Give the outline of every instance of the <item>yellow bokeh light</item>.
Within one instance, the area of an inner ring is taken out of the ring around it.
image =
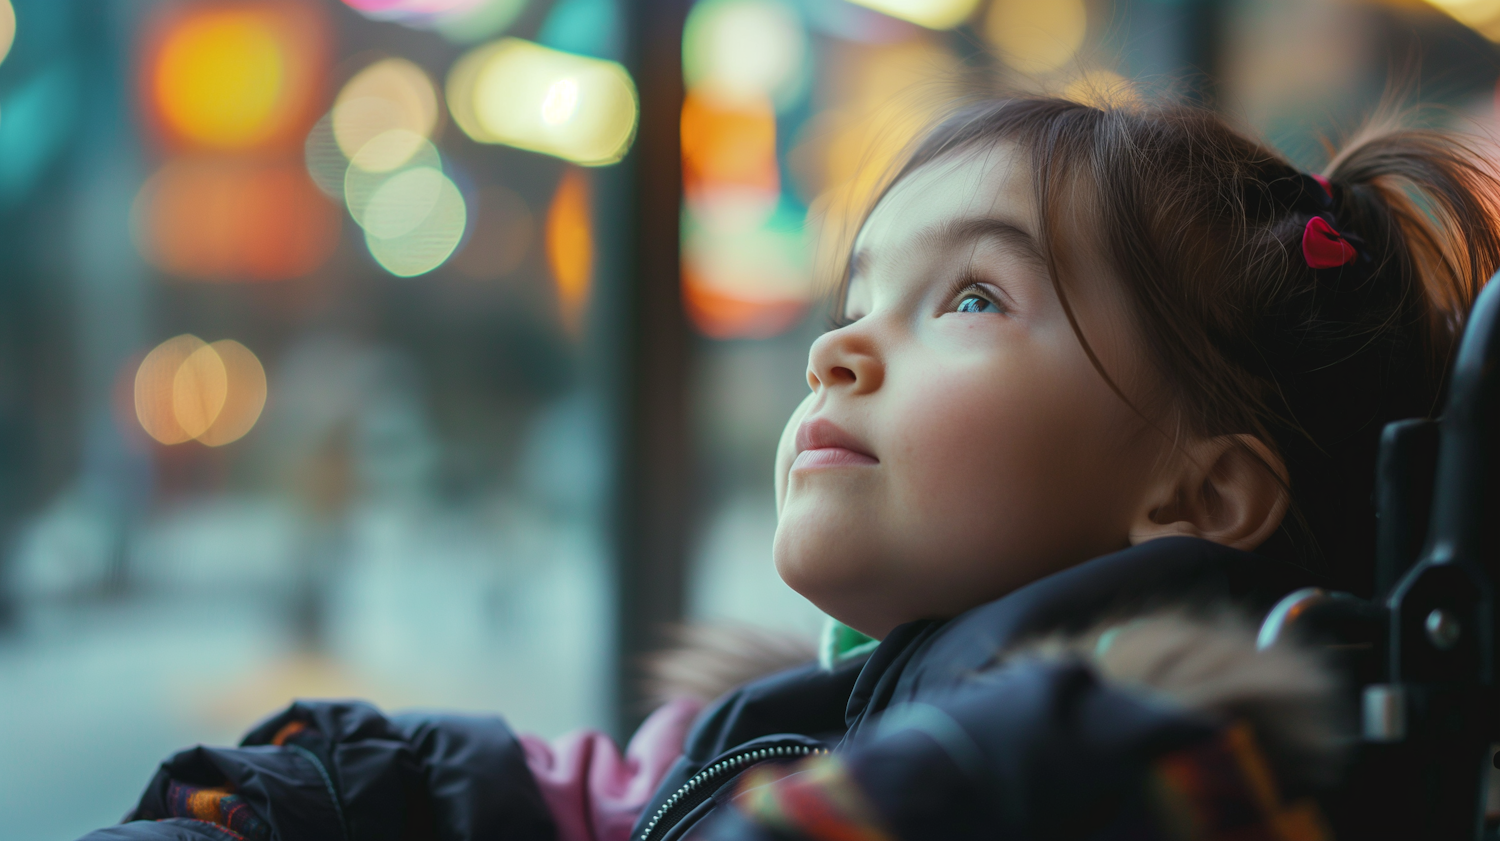
[[[190,438],[196,438],[204,433],[214,422],[223,408],[228,391],[227,371],[216,350],[205,343],[186,357],[173,376],[172,401],[174,416],[183,433]]]
[[[390,273],[402,277],[410,277],[430,272],[445,262],[462,239],[467,221],[467,209],[462,195],[452,181],[439,170],[431,167],[418,167],[405,170],[385,181],[371,198],[365,216],[366,243],[373,258]]]
[[[1073,101],[1098,107],[1117,107],[1130,105],[1141,102],[1141,96],[1130,81],[1117,73],[1105,70],[1091,70],[1068,83],[1063,90],[1063,97]]]
[[[1045,73],[1059,69],[1069,62],[1083,44],[1087,29],[1087,13],[1083,0],[996,0],[986,16],[985,31],[988,38],[999,50],[1004,61],[1013,68],[1023,73]]]
[[[555,285],[561,318],[565,328],[576,336],[580,329],[591,286],[593,262],[593,237],[589,185],[584,173],[571,169],[562,177],[548,210],[545,228],[545,248],[547,260]]]
[[[807,51],[807,37],[797,12],[775,0],[706,0],[695,5],[685,25],[683,45],[684,74],[688,85],[700,94],[736,103],[771,98],[780,102],[791,95],[799,85]]]
[[[0,0],[0,62],[6,57],[13,43],[16,31],[16,21],[14,9],[10,0]]]
[[[978,4],[978,0],[851,0],[858,4],[897,18],[911,22],[930,29],[945,30],[955,27],[966,20]]]
[[[224,340],[209,345],[193,335],[181,335],[161,343],[144,358],[137,370],[134,383],[135,412],[143,429],[158,442],[170,445],[196,439],[210,446],[220,446],[239,439],[254,426],[265,403],[266,383],[263,369],[253,353],[237,342]]]
[[[177,419],[175,394],[176,376],[183,362],[207,344],[193,335],[182,335],[163,342],[149,353],[138,367],[134,385],[135,409],[142,427],[151,437],[163,444],[175,444],[190,440],[192,436],[185,431]]]
[[[1491,40],[1500,40],[1500,0],[1427,0],[1430,4],[1446,13],[1459,22],[1475,30]]]
[[[950,97],[934,94],[933,81],[953,78],[960,69],[952,53],[928,39],[911,39],[897,43],[863,46],[851,51],[847,60],[829,75],[828,83],[837,92],[841,107],[818,114],[804,129],[789,156],[792,172],[801,191],[812,197],[807,220],[817,235],[815,278],[824,283],[834,283],[864,214],[913,143],[941,114]]]
[[[404,145],[387,151],[387,155],[405,151],[407,159],[419,149],[419,141],[431,137],[436,125],[439,111],[436,92],[430,79],[420,67],[404,59],[391,58],[377,62],[359,72],[341,90],[331,112],[331,129],[338,146],[346,158],[352,158],[374,139],[397,129],[408,139]],[[403,158],[387,169],[405,163]]]
[[[549,125],[559,125],[568,121],[576,113],[578,102],[578,85],[575,79],[565,77],[554,82],[550,85],[542,104],[542,120]]]
[[[447,100],[456,124],[476,142],[505,144],[566,159],[587,166],[605,165],[621,160],[633,140],[638,112],[637,91],[628,73],[620,64],[554,50],[517,38],[507,38],[476,49],[456,62],[447,79]]]
[[[277,34],[261,16],[249,11],[229,10],[192,16],[171,32],[162,46],[155,76],[155,95],[165,121],[176,131],[192,141],[216,148],[242,148],[258,144],[278,128],[274,119],[287,76],[286,59]]]
[[[225,370],[228,388],[221,409],[211,424],[197,438],[202,444],[215,447],[225,445],[241,438],[252,429],[263,411],[267,394],[267,381],[263,367],[253,352],[238,342],[231,340],[219,340],[208,346],[218,356]]]

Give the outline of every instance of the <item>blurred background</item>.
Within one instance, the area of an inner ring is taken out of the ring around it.
[[[1433,110],[1428,119],[1483,134],[1495,125],[1499,0],[311,0],[0,0],[0,758],[0,838],[67,839],[120,818],[165,754],[198,741],[224,743],[295,696],[357,696],[386,706],[501,711],[517,729],[553,736],[583,725],[625,732],[640,713],[633,666],[671,621],[735,622],[813,636],[822,617],[773,574],[771,460],[784,419],[805,393],[806,346],[825,326],[829,267],[882,174],[924,123],[959,91],[1016,88],[1107,100],[1172,88],[1211,104],[1311,168],[1326,160],[1324,141],[1352,128],[1396,77]]]

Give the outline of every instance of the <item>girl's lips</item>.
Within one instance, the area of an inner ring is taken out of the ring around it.
[[[801,468],[850,466],[879,464],[879,460],[861,441],[827,418],[808,417],[798,427],[795,437],[796,456],[791,469]]]
[[[809,449],[799,452],[791,465],[790,470],[833,467],[876,465],[878,461],[870,456],[840,447],[824,447],[826,448]]]

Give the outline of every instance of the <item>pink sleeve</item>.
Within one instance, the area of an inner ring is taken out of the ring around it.
[[[703,704],[686,698],[665,703],[643,722],[629,742],[623,758],[611,738],[597,731],[580,731],[561,737],[552,744],[532,735],[519,736],[526,759],[558,828],[557,841],[627,841],[631,828],[665,774],[681,754],[685,737]]]

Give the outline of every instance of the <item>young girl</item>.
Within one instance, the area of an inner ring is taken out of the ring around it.
[[[848,263],[840,323],[812,344],[806,376],[812,392],[789,421],[777,458],[775,563],[783,579],[838,621],[821,659],[742,684],[716,699],[674,698],[644,723],[623,757],[599,734],[576,735],[555,746],[511,734],[498,718],[383,716],[363,704],[301,702],[252,731],[240,749],[194,748],[165,762],[128,822],[89,838],[450,839],[666,840],[671,839],[1320,838],[1347,824],[1336,790],[1347,729],[1326,671],[1294,648],[1257,652],[1245,628],[1286,592],[1313,583],[1370,594],[1375,523],[1370,503],[1377,439],[1386,421],[1435,413],[1448,356],[1474,294],[1500,263],[1500,183],[1461,140],[1437,133],[1378,129],[1361,134],[1319,175],[1302,173],[1209,113],[1180,106],[1112,108],[1030,96],[967,106],[927,135],[863,223]],[[699,653],[697,662],[731,674],[733,652]]]

